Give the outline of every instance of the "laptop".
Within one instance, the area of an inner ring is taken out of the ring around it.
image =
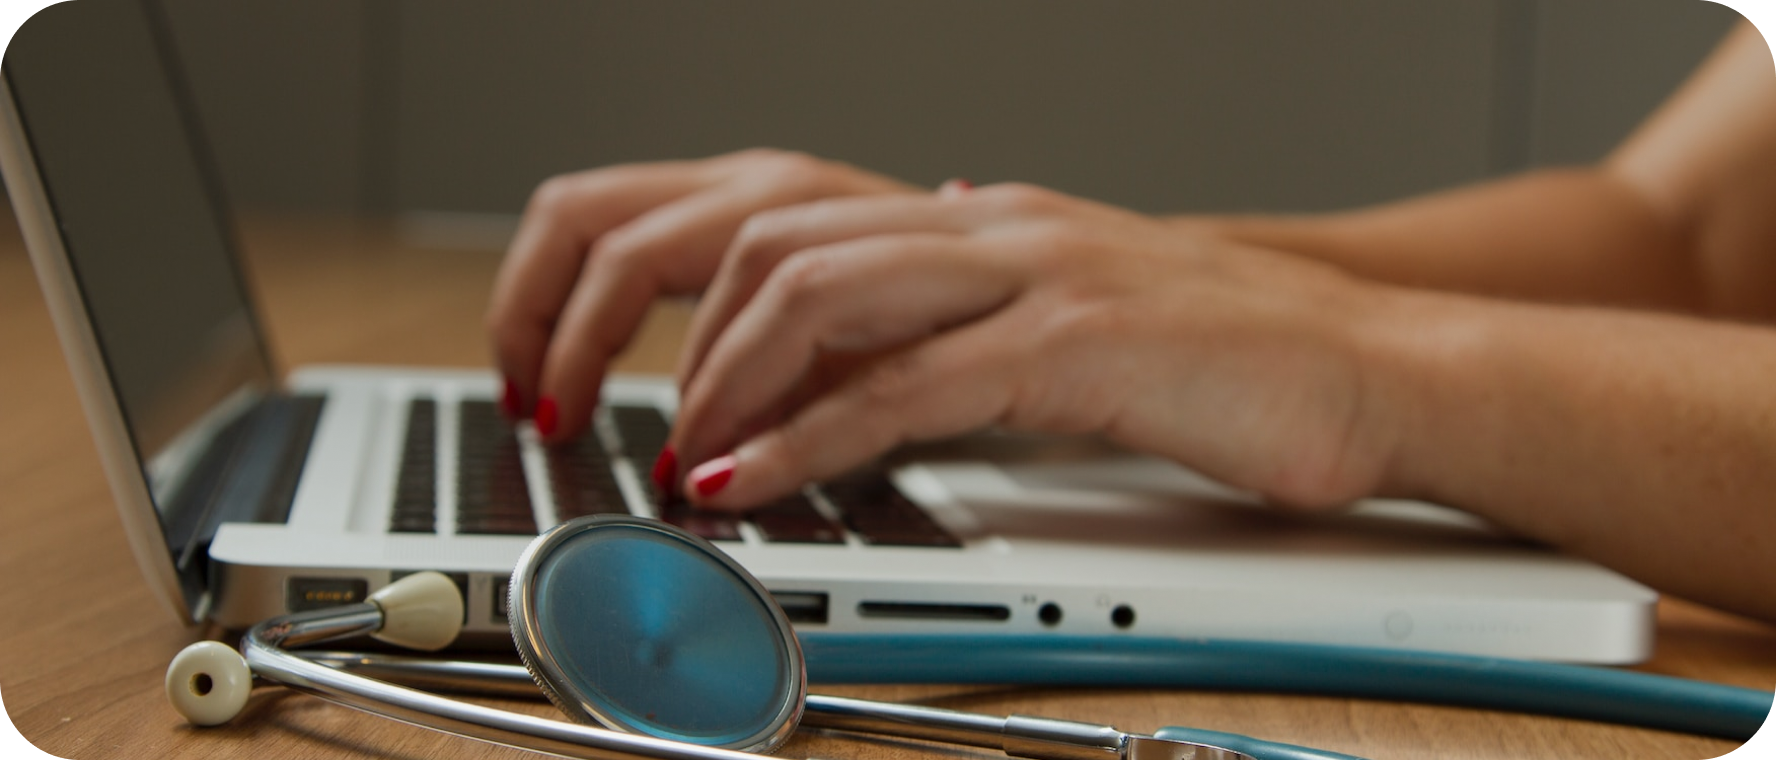
[[[1469,515],[1421,503],[1375,500],[1323,517],[1282,514],[1174,464],[1089,441],[990,433],[909,449],[743,516],[702,513],[652,492],[645,474],[665,438],[678,400],[667,378],[611,378],[589,435],[567,447],[542,447],[529,424],[511,425],[497,413],[492,372],[341,366],[276,370],[230,233],[230,222],[162,18],[154,4],[97,0],[49,6],[23,26],[6,52],[0,114],[0,165],[57,326],[133,551],[155,595],[182,620],[239,628],[291,611],[357,601],[404,573],[436,569],[454,578],[467,599],[464,644],[508,644],[504,584],[520,552],[537,533],[579,515],[613,511],[667,520],[711,539],[762,580],[806,637],[875,633],[1227,638],[1371,646],[1600,663],[1638,662],[1649,654],[1655,593],[1610,571],[1504,535]]]

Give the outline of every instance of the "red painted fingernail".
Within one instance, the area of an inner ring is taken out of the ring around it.
[[[949,182],[957,191],[966,191],[971,190],[975,187],[972,182],[965,178],[958,177],[950,180]]]
[[[704,463],[693,469],[690,474],[691,483],[700,497],[710,497],[727,485],[732,478],[737,460],[733,455],[727,455]]]
[[[520,418],[521,406],[519,394],[517,387],[510,379],[505,379],[504,387],[500,402],[500,407],[503,413],[510,419],[516,419]]]
[[[551,436],[555,431],[559,422],[557,402],[551,397],[545,396],[538,401],[533,420],[538,432],[545,437]]]
[[[672,495],[676,493],[676,481],[678,466],[676,453],[671,446],[666,446],[662,450],[652,468],[651,477],[653,483],[662,494]]]

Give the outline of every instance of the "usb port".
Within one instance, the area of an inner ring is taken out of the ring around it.
[[[828,623],[829,607],[829,595],[822,592],[774,591],[770,593],[792,624],[824,624]]]

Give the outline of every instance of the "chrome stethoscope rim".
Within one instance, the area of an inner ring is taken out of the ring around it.
[[[564,522],[535,539],[521,554],[508,585],[508,616],[515,646],[533,679],[545,696],[573,720],[632,733],[665,738],[655,726],[625,718],[621,713],[601,706],[599,698],[576,687],[578,682],[545,639],[538,600],[539,577],[556,550],[592,531],[624,530],[645,533],[661,540],[689,545],[699,557],[715,564],[754,597],[757,608],[767,614],[779,648],[780,677],[785,687],[777,694],[774,714],[759,730],[730,741],[706,745],[752,753],[770,753],[791,737],[802,717],[807,691],[806,675],[800,643],[789,620],[762,584],[728,555],[700,537],[671,528],[658,521],[626,515],[597,515]]]

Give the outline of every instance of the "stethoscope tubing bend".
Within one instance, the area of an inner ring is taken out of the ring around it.
[[[1081,639],[1039,636],[816,634],[801,637],[810,680],[831,683],[897,683],[920,682],[1159,687],[1315,694],[1451,705],[1584,719],[1743,740],[1749,739],[1772,713],[1772,692],[1610,668],[1431,652],[1254,641],[1142,638],[1113,636]]]

